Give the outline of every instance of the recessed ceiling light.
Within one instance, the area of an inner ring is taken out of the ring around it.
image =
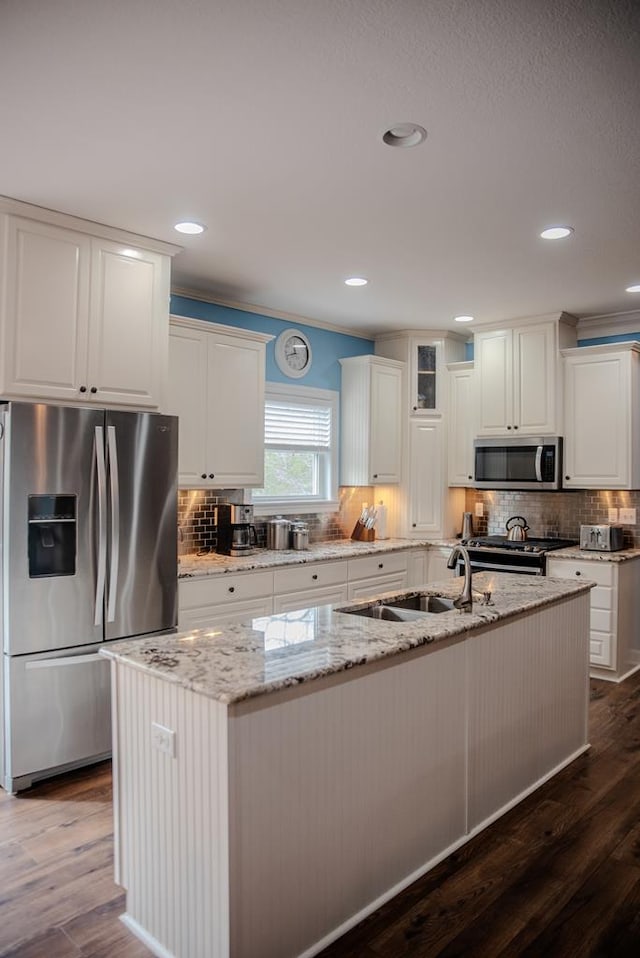
[[[627,293],[628,292],[635,293],[640,292],[640,284],[634,284],[626,288]]]
[[[382,136],[383,143],[393,147],[412,147],[421,144],[427,138],[427,131],[421,126],[414,123],[398,123],[389,128]]]
[[[550,239],[550,240],[566,238],[574,232],[573,227],[561,226],[555,226],[553,227],[547,228],[540,233],[540,237],[544,239]]]
[[[199,234],[205,232],[206,226],[197,222],[185,221],[175,224],[174,229],[179,232],[185,234]]]
[[[344,281],[346,285],[356,287],[360,286],[364,286],[368,284],[368,279],[361,277],[350,277]]]
[[[461,323],[473,322],[474,317],[470,315],[460,315],[454,317],[454,321]]]

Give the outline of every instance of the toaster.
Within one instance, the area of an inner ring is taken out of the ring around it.
[[[619,525],[580,525],[580,549],[592,551],[604,551],[611,552],[623,549],[623,527]]]

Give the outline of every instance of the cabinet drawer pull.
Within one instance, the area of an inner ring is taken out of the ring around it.
[[[413,524],[412,522],[412,527],[415,528],[416,528],[417,523],[416,525],[415,521]]]
[[[373,474],[373,478],[376,479],[378,478],[378,474]]]
[[[227,588],[230,593],[234,593],[235,592],[235,588],[234,586],[231,586]]]
[[[317,580],[318,578],[318,574],[312,574],[312,578],[313,580]]]
[[[575,574],[576,576],[580,576],[581,574],[581,572],[577,570],[576,570]]]
[[[381,561],[378,565],[378,568],[381,569],[385,566],[384,565]]]

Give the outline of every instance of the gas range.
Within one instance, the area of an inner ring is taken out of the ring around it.
[[[496,535],[484,537],[472,537],[465,543],[470,559],[473,571],[490,570],[544,575],[546,571],[546,554],[551,551],[576,545],[576,540],[553,538],[529,538],[523,541],[509,541],[506,536]]]

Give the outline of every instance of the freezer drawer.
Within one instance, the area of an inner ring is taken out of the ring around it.
[[[7,791],[17,791],[30,785],[33,780],[45,777],[57,769],[85,763],[93,758],[107,757],[111,750],[110,693],[110,674],[108,661],[98,655],[99,645],[53,653],[5,658],[5,765],[3,783]]]

